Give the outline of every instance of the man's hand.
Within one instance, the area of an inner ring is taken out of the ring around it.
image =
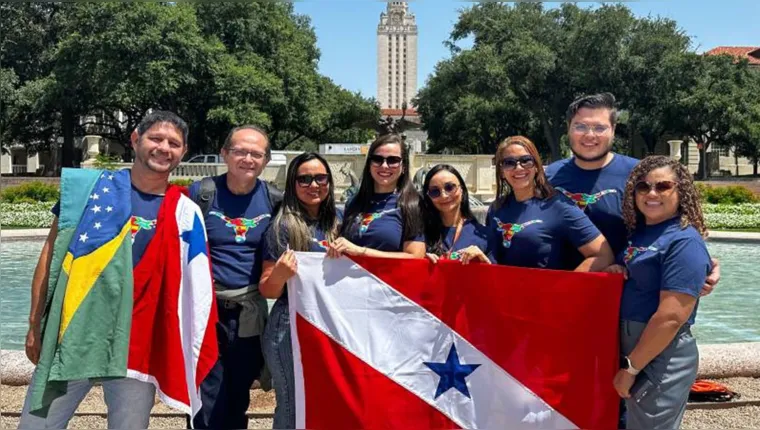
[[[41,330],[39,324],[31,324],[27,334],[25,345],[25,351],[28,358],[33,364],[37,365],[39,360],[41,348]]]
[[[624,369],[620,369],[615,376],[613,382],[614,387],[616,391],[620,397],[625,399],[630,398],[630,389],[634,383],[636,377],[632,375],[625,370]]]
[[[720,264],[717,259],[711,258],[711,261],[713,266],[712,270],[706,279],[705,283],[700,292],[700,296],[705,296],[711,294],[720,279]]]

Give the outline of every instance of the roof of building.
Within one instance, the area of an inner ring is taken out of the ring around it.
[[[740,58],[746,58],[750,64],[756,65],[760,65],[760,46],[718,46],[706,52],[707,55],[717,55],[726,54]]]

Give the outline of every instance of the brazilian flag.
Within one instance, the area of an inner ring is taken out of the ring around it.
[[[130,172],[125,170],[116,172],[86,169],[63,169],[61,180],[61,195],[58,232],[54,247],[49,279],[45,316],[42,321],[42,342],[40,358],[32,385],[30,409],[33,413],[45,416],[52,400],[66,392],[66,381],[91,378],[98,379],[122,377],[126,376],[133,300],[131,217],[131,189]]]

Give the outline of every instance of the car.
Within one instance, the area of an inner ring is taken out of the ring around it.
[[[193,163],[197,164],[208,163],[213,164],[224,163],[219,154],[201,154],[192,157],[185,162],[189,163]]]

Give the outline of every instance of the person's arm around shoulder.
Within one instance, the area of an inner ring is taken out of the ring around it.
[[[26,339],[25,346],[25,351],[28,358],[32,363],[36,365],[39,359],[41,344],[41,322],[45,309],[47,296],[49,276],[54,244],[57,237],[58,229],[58,218],[54,217],[50,230],[39,257],[34,273],[31,285],[31,302],[29,320],[29,328]]]

